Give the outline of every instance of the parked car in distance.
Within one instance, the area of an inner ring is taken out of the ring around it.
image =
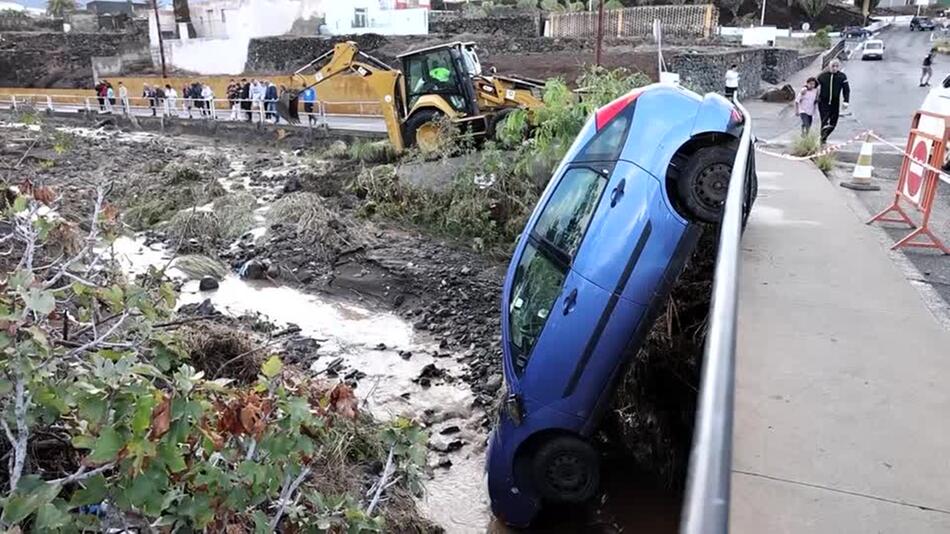
[[[853,26],[851,27],[847,27],[841,32],[842,36],[848,39],[864,39],[870,37],[873,33],[868,29],[861,27]]]
[[[631,356],[636,353],[667,301],[670,289],[693,251],[705,224],[719,219],[741,134],[748,121],[730,101],[714,93],[703,97],[678,85],[656,84],[633,91],[597,110],[584,126],[553,175],[521,235],[508,269],[502,296],[502,336],[505,397],[490,440],[486,467],[493,514],[515,527],[528,525],[542,506],[584,502],[596,494],[599,482],[598,454],[589,441]],[[755,197],[754,151],[749,147],[749,163],[745,184],[747,216]]]
[[[872,59],[883,60],[884,58],[885,46],[883,40],[866,40],[863,44],[861,55],[861,60],[867,60]]]
[[[913,31],[917,30],[922,31],[933,31],[936,27],[935,23],[928,17],[912,17],[910,24],[910,30]]]

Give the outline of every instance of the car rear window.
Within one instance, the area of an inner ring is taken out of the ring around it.
[[[635,103],[631,103],[628,108],[619,114],[598,132],[587,144],[574,161],[612,161],[618,159],[625,143],[632,116]]]
[[[878,50],[883,48],[883,44],[881,43],[872,43],[870,42],[865,45],[865,49],[869,49]]]
[[[515,369],[518,374],[522,372],[532,354],[532,350],[560,293],[569,268],[580,246],[607,183],[607,177],[591,168],[577,167],[567,170],[542,211],[534,227],[528,235],[528,242],[517,265],[509,298],[509,315],[510,347],[514,356]]]

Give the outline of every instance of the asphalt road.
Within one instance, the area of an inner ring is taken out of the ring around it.
[[[904,147],[913,115],[923,101],[929,89],[918,87],[921,63],[930,47],[930,33],[912,32],[905,26],[889,28],[879,35],[886,45],[885,59],[881,61],[861,61],[858,55],[842,64],[852,89],[850,113],[841,117],[838,127],[830,138],[830,143],[841,142],[869,129],[898,146]],[[904,249],[893,258],[909,280],[921,286],[930,307],[936,315],[950,316],[950,257],[926,249]],[[902,158],[900,152],[881,143],[873,145],[873,181],[882,188],[876,192],[853,192],[843,189],[842,194],[853,196],[851,205],[857,217],[866,220],[892,203]],[[748,106],[752,112],[757,136],[771,144],[765,149],[785,153],[797,133],[797,118],[787,105],[750,102]],[[930,227],[950,247],[950,183],[943,182],[938,187]],[[839,182],[849,180],[861,145],[860,141],[846,146],[837,153],[839,164],[832,174],[832,179]],[[899,225],[874,224],[881,229],[883,243],[890,245],[908,234],[911,230]],[[939,84],[950,71],[950,56],[938,55],[934,62],[933,83]],[[788,81],[797,89],[805,78],[815,74],[816,65]],[[911,216],[920,221],[920,213],[910,209]]]

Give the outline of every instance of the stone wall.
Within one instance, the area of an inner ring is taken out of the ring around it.
[[[72,88],[91,87],[93,83],[92,57],[129,53],[148,48],[147,35],[127,33],[5,32],[0,43],[0,86],[11,87],[49,87]]]
[[[502,35],[512,37],[540,37],[543,29],[541,12],[536,11],[527,11],[506,15],[497,14],[489,16],[469,16],[462,12],[434,12],[430,14],[429,25],[429,33],[454,35],[465,34],[475,34]]]
[[[394,54],[387,54],[382,49],[389,41],[386,37],[375,34],[323,37],[273,37],[255,38],[250,40],[245,68],[246,73],[268,73],[293,72],[313,59],[331,50],[335,43],[346,40],[356,42],[361,51],[375,56],[387,63],[393,63],[395,59]]]
[[[699,51],[687,51],[675,55],[667,63],[669,70],[679,73],[683,85],[700,93],[713,92],[722,92],[724,88],[724,74],[730,65],[737,64],[740,76],[739,98],[747,98],[760,94],[761,80],[773,84],[780,83],[807,66],[818,57],[818,54],[799,55],[797,50],[774,48],[756,48],[739,50],[707,52]]]

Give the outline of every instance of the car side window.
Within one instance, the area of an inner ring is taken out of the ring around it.
[[[576,161],[610,161],[618,159],[626,141],[628,129],[632,118],[632,110],[628,109],[611,121],[589,141],[578,156]]]
[[[530,357],[534,346],[562,289],[572,259],[578,250],[607,183],[607,178],[590,168],[572,168],[566,172],[543,210],[533,230],[529,233],[528,242],[517,265],[509,298],[509,315],[510,347],[514,355],[515,369],[519,374],[523,371]]]
[[[546,242],[565,254],[568,258],[573,258],[578,249],[607,182],[606,177],[588,167],[571,168],[565,173],[541,214],[531,235]]]

